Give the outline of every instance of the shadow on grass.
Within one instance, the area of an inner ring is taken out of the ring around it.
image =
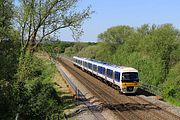
[[[156,96],[156,95],[145,90],[140,88],[138,88],[135,94],[135,95],[139,95],[150,96]],[[132,93],[132,95],[133,95],[133,94]]]
[[[79,114],[80,114],[86,111],[97,112],[101,112],[106,109],[112,110],[112,111],[116,112],[120,111],[118,112],[129,111],[134,111],[138,110],[147,111],[151,109],[155,109],[158,110],[162,109],[158,107],[153,105],[154,104],[149,103],[147,104],[131,103],[115,104],[106,104],[102,103],[98,105],[95,105],[85,106],[80,109],[77,110],[67,115],[65,115],[69,118],[76,116]]]
[[[126,111],[132,111],[130,110],[134,111],[138,110],[147,111],[151,109],[161,110],[159,109],[162,109],[158,107],[153,105],[154,104],[148,103],[144,104],[136,103],[122,103],[118,104],[108,103],[110,104],[102,103],[101,104],[99,100],[95,99],[94,100],[94,96],[92,97],[91,97],[87,99],[78,99],[77,101],[78,105],[82,104],[89,103],[90,100],[91,102],[91,103],[85,106],[80,108],[81,109],[76,110],[73,112],[65,116],[68,118],[70,118],[78,115],[79,114],[80,114],[86,111],[97,112],[101,112],[106,109],[112,110],[113,111],[117,111],[121,112]],[[98,105],[93,105],[93,103],[96,103],[96,102],[100,103]],[[131,93],[130,95],[132,95]],[[136,95],[135,93],[134,95]]]

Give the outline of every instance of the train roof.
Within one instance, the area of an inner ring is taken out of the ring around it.
[[[106,62],[100,61],[93,59],[88,58],[84,58],[76,56],[73,57],[73,58],[81,60],[87,62],[98,65],[99,66],[100,66],[110,69],[118,71],[123,71],[121,70],[128,72],[137,72],[139,71],[134,68],[125,66],[121,66],[112,64]]]

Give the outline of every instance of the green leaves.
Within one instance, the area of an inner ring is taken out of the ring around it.
[[[121,44],[125,42],[131,35],[131,33],[132,35],[134,31],[132,30],[134,29],[128,26],[115,26],[117,27],[113,27],[106,30],[108,31],[105,31],[105,32],[98,35],[98,37],[100,41],[109,43],[114,44]]]
[[[60,107],[64,105],[61,105],[59,96],[58,96],[56,91],[53,86],[53,79],[54,75],[57,72],[55,67],[48,61],[41,60],[33,56],[28,56],[31,55],[26,53],[24,61],[20,64],[23,66],[18,68],[20,68],[18,74],[17,73],[18,80],[14,81],[12,94],[13,93],[15,99],[13,102],[15,106],[14,105],[13,113],[15,114],[19,113],[19,119],[30,119],[35,120],[44,119],[48,116],[53,114],[54,113],[61,113]]]
[[[179,76],[180,70],[180,63],[179,61],[176,65],[171,68],[167,77],[167,79],[163,84],[163,94],[166,98],[167,99],[173,103],[180,106],[180,91],[179,93],[180,89],[180,74]]]

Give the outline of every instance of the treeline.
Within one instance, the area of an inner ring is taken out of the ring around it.
[[[90,46],[90,45],[94,45],[97,43],[89,42],[76,42],[64,41],[56,40],[58,41],[49,42],[42,44],[43,47],[42,48],[51,55],[55,55],[59,54],[63,55],[63,54],[67,56],[72,56],[79,52],[80,51],[84,48]]]
[[[170,24],[156,25],[149,25],[145,24],[140,27],[136,28],[128,26],[118,26],[112,27],[108,29],[104,32],[98,35],[98,40],[97,44],[91,45],[85,44],[79,43],[81,44],[76,44],[72,47],[66,48],[65,53],[63,54],[72,56],[75,55],[99,60],[109,62],[114,64],[133,67],[139,70],[140,76],[141,85],[148,87],[155,92],[160,94],[167,100],[179,106],[180,100],[180,69],[180,31],[174,27]]]
[[[54,41],[46,42],[43,44],[42,45],[44,50],[50,53],[56,53],[60,54],[65,52],[65,48],[74,46],[75,42],[69,42],[58,40]]]

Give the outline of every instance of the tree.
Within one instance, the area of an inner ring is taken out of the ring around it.
[[[89,7],[84,10],[80,12],[76,10],[79,0],[20,0],[20,4],[17,8],[16,19],[18,23],[19,29],[21,32],[21,39],[22,51],[25,52],[29,47],[32,52],[42,41],[42,40],[64,28],[68,28],[72,31],[75,38],[79,38],[77,37],[82,33],[81,26],[84,20],[86,20],[92,12],[90,11],[90,7]]]
[[[13,29],[12,25],[13,11],[13,7],[12,0],[0,0],[0,119],[7,120],[8,120],[12,117],[12,113],[14,106],[14,98],[12,90],[13,90],[12,82],[14,82],[14,77],[17,71],[18,60],[20,48],[19,39],[19,33],[17,30]]]
[[[10,28],[11,22],[11,20],[13,16],[13,9],[12,0],[0,0],[0,17],[1,15],[0,20],[0,42],[5,39],[8,39],[8,31],[11,27]]]
[[[112,27],[108,29],[105,32],[98,35],[99,41],[100,41],[113,44],[122,44],[127,38],[128,40],[128,38],[133,32],[133,28],[128,26],[124,26],[126,25],[122,26],[118,26]]]

